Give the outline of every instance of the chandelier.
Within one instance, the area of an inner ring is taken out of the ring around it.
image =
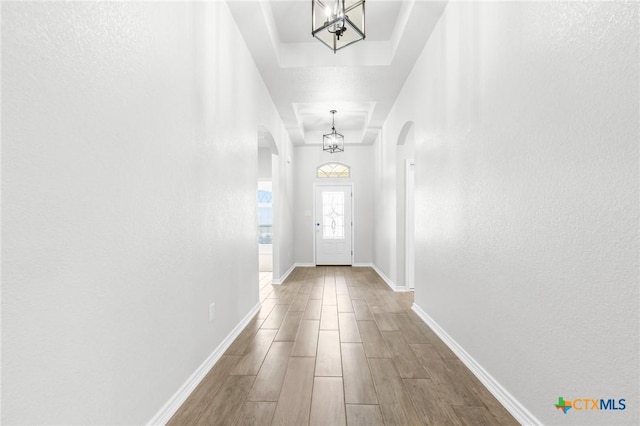
[[[336,110],[331,110],[330,112],[332,115],[332,127],[331,132],[323,135],[323,150],[331,153],[344,151],[344,136],[336,131],[334,121]]]
[[[365,38],[365,0],[312,0],[312,35],[328,47],[333,50],[334,54],[341,49]]]

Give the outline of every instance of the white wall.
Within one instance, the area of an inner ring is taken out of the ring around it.
[[[394,283],[399,287],[406,288],[408,284],[406,281],[406,235],[407,231],[406,226],[406,203],[407,199],[406,188],[406,176],[407,160],[414,161],[414,126],[412,122],[407,122],[403,127],[394,142],[395,146],[395,170],[396,228],[395,236],[396,238],[396,273],[394,279]]]
[[[273,222],[274,239],[273,244],[273,281],[278,282],[284,280],[295,264],[294,237],[294,217],[296,213],[294,209],[294,165],[295,161],[293,147],[284,126],[280,124],[280,142],[277,156],[272,156],[273,192],[273,209],[274,213]]]
[[[374,203],[375,218],[374,233],[374,263],[380,273],[398,289],[405,289],[407,284],[405,276],[406,262],[406,230],[405,226],[406,204],[405,184],[406,176],[406,160],[414,160],[415,155],[414,130],[413,123],[406,121],[398,127],[391,125],[385,125],[374,143],[375,168],[374,177],[379,202]]]
[[[374,153],[374,176],[373,180],[377,196],[373,207],[375,220],[373,230],[373,262],[380,273],[384,274],[386,278],[397,286],[397,261],[397,205],[396,178],[401,176],[402,171],[397,169],[397,136],[393,135],[384,126],[373,145]]]
[[[11,424],[139,424],[147,422],[258,302],[258,286],[256,230],[257,128],[264,125],[282,145],[289,143],[276,111],[225,3],[17,3],[2,3],[2,218],[2,423]],[[208,323],[208,303],[216,302],[216,321]],[[281,169],[287,192],[292,179],[287,168]],[[284,243],[292,241],[291,231],[285,231]]]
[[[270,181],[272,178],[272,153],[270,148],[258,148],[258,178],[264,180]]]
[[[639,411],[638,247],[639,37],[638,3],[554,2],[471,3],[451,2],[408,79],[383,130],[382,160],[393,168],[392,145],[404,122],[415,120],[416,160],[416,277],[415,303],[543,424],[639,424]],[[559,398],[627,398],[626,411],[570,412],[566,416],[552,406]],[[376,261],[390,257],[380,242],[376,243]],[[390,234],[389,229],[376,229],[376,235]],[[376,179],[388,182],[384,174]]]
[[[354,264],[372,264],[373,228],[373,199],[376,189],[372,184],[374,171],[373,164],[374,159],[372,146],[355,146],[347,145],[344,152],[331,154],[322,151],[321,145],[298,146],[294,148],[296,158],[295,171],[295,263],[314,264],[313,249],[314,216],[313,211],[313,184],[318,183],[336,184],[345,183],[354,183]],[[351,166],[351,179],[316,179],[316,170],[318,166],[328,162],[339,162]]]
[[[294,265],[294,236],[293,211],[294,203],[293,198],[294,194],[293,185],[293,150],[291,141],[283,125],[279,123],[273,127],[275,134],[267,128],[261,127],[259,131],[259,138],[266,142],[270,147],[258,147],[258,178],[271,180],[273,196],[273,230],[274,236],[271,251],[272,260],[268,270],[261,266],[261,270],[267,270],[272,271],[274,283],[281,283],[291,271]],[[261,256],[260,262],[262,266],[266,259]]]

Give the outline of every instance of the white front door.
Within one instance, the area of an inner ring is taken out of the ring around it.
[[[315,243],[316,265],[352,265],[352,185],[316,185],[315,190]]]

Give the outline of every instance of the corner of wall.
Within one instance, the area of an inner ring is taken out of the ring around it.
[[[406,286],[400,286],[398,285],[378,268],[375,264],[369,264],[371,265],[366,265],[371,267],[390,288],[392,290],[395,292],[404,292],[413,291],[410,289],[406,288]]]
[[[512,395],[479,363],[461,346],[432,318],[420,307],[414,303],[412,309],[434,332],[452,351],[482,383],[487,389],[505,408],[517,421],[524,425],[541,425],[542,423],[522,404]]]
[[[213,351],[207,358],[194,372],[187,380],[169,399],[151,419],[147,424],[150,425],[166,425],[172,417],[213,367],[260,309],[262,305],[258,302],[249,312],[227,336]]]
[[[297,264],[293,264],[284,274],[277,278],[274,277],[272,280],[272,284],[275,285],[281,285],[287,278],[295,268]]]

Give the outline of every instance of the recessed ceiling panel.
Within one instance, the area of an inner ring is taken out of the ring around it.
[[[337,101],[332,103],[308,103],[292,104],[299,124],[305,133],[317,131],[328,131],[331,129],[332,117],[331,110],[336,110],[335,119],[335,125],[337,130],[360,132],[364,132],[369,122],[370,117],[376,103],[364,102],[341,102]]]
[[[271,2],[270,4],[280,43],[295,43],[312,42],[313,38],[311,34],[311,0],[306,1],[279,1]]]
[[[397,22],[399,12],[402,6],[403,1],[374,1],[370,0],[365,2],[366,20],[366,39],[372,41],[390,41],[392,34]]]
[[[365,128],[367,121],[367,117],[366,113],[360,113],[349,111],[341,113],[338,111],[335,116],[335,124],[336,130],[341,131],[353,130],[354,131],[361,131]],[[317,130],[324,131],[328,131],[331,129],[332,119],[331,115],[328,110],[325,117],[320,116],[317,114],[311,114],[303,115],[301,118],[303,122],[303,128],[305,132]]]
[[[334,53],[311,36],[311,0],[287,1],[228,0],[228,6],[278,111],[293,144],[299,145],[321,143],[322,135],[331,129],[331,110],[336,108],[335,129],[345,134],[345,144],[370,144],[374,142],[419,54],[445,8],[446,1],[404,1],[366,0],[366,39]]]

